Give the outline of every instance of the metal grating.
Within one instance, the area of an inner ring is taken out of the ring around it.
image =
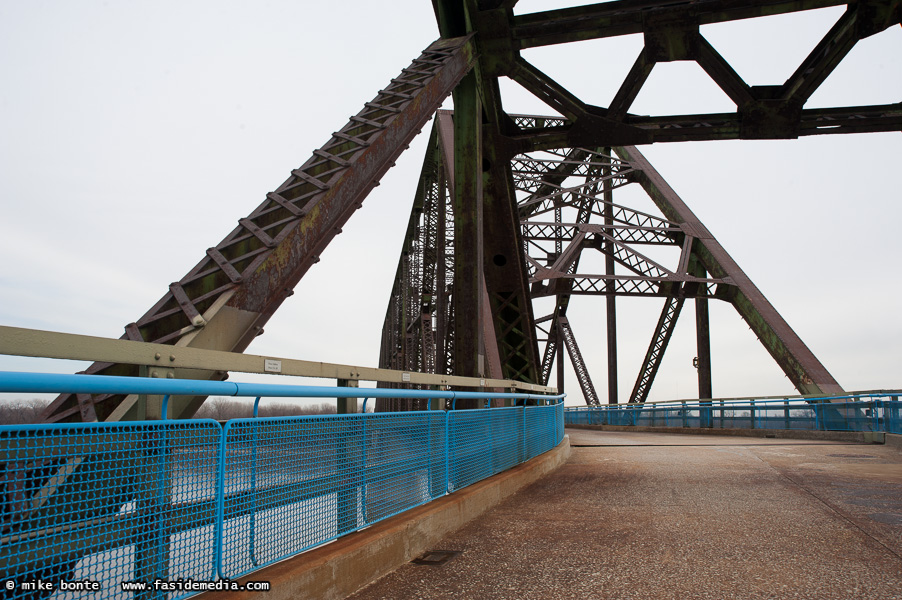
[[[214,522],[221,429],[216,421],[198,420],[182,422],[143,422],[124,424],[95,424],[0,427],[0,448],[3,458],[2,485],[3,493],[0,571],[13,586],[5,590],[6,598],[40,598],[50,584],[55,589],[77,582],[95,582],[104,598],[133,597],[121,588],[122,582],[186,579],[214,579]],[[40,582],[45,590],[27,588]]]
[[[0,542],[0,571],[14,588],[4,590],[8,598],[60,597],[79,598],[187,597],[202,589],[188,585],[236,584],[232,579],[392,516],[511,467],[554,447],[563,437],[563,405],[456,411],[433,411],[233,420],[223,426],[212,420],[10,426],[0,427],[2,503]],[[60,590],[63,585],[97,586],[86,590]]]
[[[222,576],[234,578],[426,502],[445,493],[444,413],[411,412],[407,413],[235,420],[225,427]]]

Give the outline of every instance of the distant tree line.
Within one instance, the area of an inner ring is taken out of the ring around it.
[[[224,420],[253,417],[254,398],[209,397],[194,416],[194,418],[206,418],[218,420]],[[316,415],[331,414],[337,413],[335,403],[322,402],[316,403],[301,400],[297,401],[275,400],[262,399],[259,405],[258,416],[263,417]]]
[[[244,398],[209,397],[193,418],[208,418],[222,421],[239,418],[250,418],[253,414],[253,398]],[[324,402],[273,400],[262,399],[258,413],[261,417],[335,414],[336,410],[335,403]],[[49,404],[50,400],[33,398],[0,402],[0,425],[16,425],[37,423],[41,422],[40,416],[44,408]]]
[[[41,421],[40,416],[44,408],[49,404],[50,400],[32,398],[34,399],[27,399],[7,401],[0,401],[0,425],[15,425],[37,423]]]

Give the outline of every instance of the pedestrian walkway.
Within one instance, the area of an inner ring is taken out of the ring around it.
[[[407,564],[353,595],[354,600],[395,599],[680,599],[902,599],[902,452],[888,446],[847,444],[836,442],[577,430],[568,430],[573,455],[566,464],[441,541],[434,549],[451,553],[425,556],[424,564]]]

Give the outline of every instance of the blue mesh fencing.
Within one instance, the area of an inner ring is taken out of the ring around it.
[[[902,402],[899,401],[898,396],[894,396],[887,400],[882,402],[882,415],[886,433],[902,434]]]
[[[564,435],[563,405],[498,408],[475,411],[456,411],[448,413],[449,481],[449,492],[464,487],[503,471],[552,449],[562,440]]]
[[[98,586],[102,593],[90,597],[131,598],[133,593],[120,590],[122,581],[189,578],[204,580],[214,579],[215,513],[221,427],[213,420],[97,424],[0,426],[0,451],[2,455],[2,539],[0,543],[0,572],[5,581],[5,598],[31,598],[48,596],[47,587],[52,586],[64,597],[74,597],[66,586]],[[34,589],[40,581],[44,589]]]
[[[478,411],[455,411],[448,413],[449,465],[449,491],[459,489],[505,470],[525,460],[524,433],[524,407],[519,407],[486,409]]]
[[[231,579],[424,503],[445,493],[445,420],[443,412],[405,413],[231,420],[225,426],[225,443],[222,551],[220,573]]]
[[[569,407],[564,410],[566,425],[605,425],[659,427],[688,427],[845,431],[902,433],[902,414],[897,395],[867,394],[858,396],[816,399],[685,402],[677,404],[620,405],[601,407]]]
[[[525,407],[525,456],[527,460],[539,455],[555,447],[563,435],[562,422],[559,428],[558,424],[559,414],[563,412],[556,406]]]
[[[4,589],[7,598],[184,598],[197,590],[152,587],[154,582],[230,580],[416,506],[507,469],[555,447],[563,438],[563,404],[554,405],[455,411],[432,411],[301,417],[240,419],[221,424],[211,420],[169,420],[120,423],[0,426],[0,467],[2,526],[0,537],[0,579],[13,582],[14,590]],[[130,582],[151,585],[143,593],[122,587]],[[34,589],[37,582],[53,585],[54,592]],[[80,586],[84,589],[60,589],[64,586]]]

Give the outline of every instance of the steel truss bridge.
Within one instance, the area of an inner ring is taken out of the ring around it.
[[[623,0],[514,16],[515,0],[433,0],[440,36],[369,101],[217,244],[207,249],[195,267],[173,284],[145,314],[127,325],[122,339],[242,353],[413,138],[452,94],[454,111],[437,111],[383,327],[380,367],[415,372],[485,377],[548,385],[555,363],[558,388],[563,386],[565,354],[569,357],[588,405],[602,402],[566,313],[574,295],[606,296],[608,403],[618,402],[616,306],[618,296],[660,297],[662,311],[630,395],[630,402],[644,402],[687,298],[694,303],[698,345],[699,397],[712,397],[707,303],[716,299],[733,305],[801,394],[837,394],[844,391],[699,219],[644,157],[637,146],[654,143],[734,139],[781,139],[812,135],[902,130],[902,104],[809,109],[805,103],[860,40],[900,24],[900,0],[697,0],[693,1]],[[764,86],[750,86],[700,32],[701,25],[829,7],[844,6],[846,11],[786,81]],[[522,57],[525,48],[641,33],[645,44],[609,106],[589,105]],[[693,60],[737,106],[732,113],[669,116],[632,114],[630,108],[656,64]],[[146,416],[136,396],[64,394],[42,415],[47,422],[125,420]],[[548,105],[550,116],[508,114],[501,100],[499,78],[507,77]],[[639,185],[658,209],[654,215],[619,202],[618,189]],[[140,375],[139,366],[97,361],[87,372],[114,375]],[[203,396],[175,401],[173,417],[189,417],[202,405]],[[643,251],[653,246],[673,247],[674,262],[662,264]],[[592,273],[585,267],[585,253],[603,256],[604,268]],[[174,377],[222,379],[224,372],[179,372]],[[554,311],[537,315],[534,300],[554,297]],[[400,407],[385,399],[378,408]]]
[[[319,366],[345,388],[362,379],[381,381],[380,387],[470,386],[549,391],[553,369],[560,390],[567,355],[588,405],[618,402],[616,305],[628,297],[658,297],[662,311],[631,390],[630,403],[644,403],[687,299],[694,305],[698,350],[699,399],[712,398],[708,308],[710,300],[731,304],[802,395],[842,396],[843,389],[699,219],[638,150],[644,144],[733,139],[788,139],[808,135],[902,131],[902,104],[806,108],[806,102],[859,41],[902,23],[902,0],[620,0],[514,16],[515,0],[433,0],[440,37],[422,52],[253,209],[220,242],[206,249],[193,269],[172,284],[144,315],[126,325],[123,337],[86,370],[89,374],[219,380],[241,363],[234,355],[244,351],[403,151],[431,119],[433,124],[384,321],[379,370]],[[749,86],[699,31],[702,25],[830,7],[845,6],[845,12],[786,81],[764,86]],[[523,49],[632,34],[643,34],[644,46],[608,107],[588,104],[522,57]],[[693,60],[736,105],[735,112],[673,116],[632,114],[630,108],[657,63]],[[45,423],[117,422],[160,418],[159,407],[140,394],[86,393],[60,394],[43,413]],[[584,359],[567,312],[573,296],[604,296],[607,339],[607,395],[597,390],[598,369]],[[507,77],[549,106],[549,115],[520,115],[504,110],[498,79]],[[54,486],[38,486],[34,501],[44,503],[55,493],[90,498],[75,461],[53,474]],[[186,394],[169,398],[168,417],[191,418],[206,396]],[[640,211],[620,194],[629,185],[647,194],[657,212]],[[422,400],[381,398],[377,410],[423,409]],[[38,356],[56,338],[24,334]],[[537,313],[534,301],[553,298],[553,311]],[[190,353],[220,352],[198,367]],[[92,507],[86,499],[85,514],[105,514],[109,507]],[[672,262],[662,261],[656,247],[671,249]],[[452,94],[454,111],[438,110]]]

